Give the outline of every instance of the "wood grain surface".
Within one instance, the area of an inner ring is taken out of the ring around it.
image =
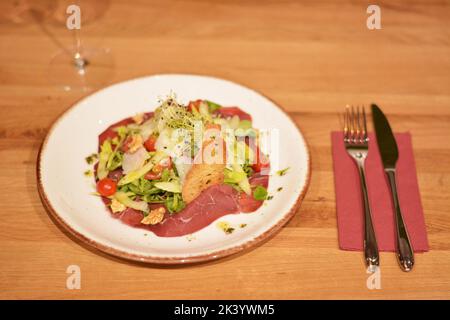
[[[383,299],[450,298],[450,22],[450,3],[446,1],[380,1],[382,30],[368,30],[366,24],[368,2],[362,1],[210,1],[202,0],[180,1],[81,1],[82,15],[88,20],[82,26],[83,45],[110,48],[115,63],[108,84],[155,73],[189,73],[210,75],[229,79],[256,89],[285,108],[301,128],[310,146],[312,159],[312,176],[310,188],[299,211],[286,227],[264,244],[247,252],[214,262],[178,267],[147,266],[116,259],[85,248],[72,240],[54,224],[42,206],[36,187],[36,159],[39,147],[49,127],[61,113],[89,92],[63,90],[49,75],[49,63],[55,52],[72,44],[72,34],[65,28],[64,13],[67,1],[17,1],[1,1],[0,10],[0,207],[0,298],[12,299],[83,298],[189,299],[206,298],[281,298],[285,299],[342,298]],[[338,250],[333,176],[329,132],[339,128],[338,114],[345,104],[368,104],[375,101],[384,109],[396,131],[411,131],[431,252],[417,255],[415,270],[408,274],[401,272],[392,253],[382,253],[381,290],[369,290],[361,253]],[[81,290],[66,289],[67,268],[70,264],[81,267]]]

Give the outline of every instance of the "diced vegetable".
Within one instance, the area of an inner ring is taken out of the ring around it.
[[[232,119],[229,119],[229,127],[233,129],[237,129],[239,128],[240,120],[238,116],[236,115],[235,115],[230,118]]]
[[[208,104],[203,102],[199,104],[199,112],[201,116],[202,116],[204,120],[208,122],[212,122],[212,118],[210,113],[209,111]]]
[[[267,189],[262,186],[258,185],[254,190],[253,192],[253,196],[255,200],[257,200],[262,201],[266,199],[268,194]]]
[[[145,179],[150,180],[157,180],[161,179],[162,175],[162,172],[158,172],[150,171],[146,174],[144,175]]]
[[[172,196],[168,197],[165,202],[165,205],[166,207],[170,213],[175,213],[180,211],[185,208],[186,204],[185,203],[182,199],[181,195],[177,193],[176,193]]]
[[[237,184],[244,179],[246,175],[245,172],[237,172],[229,169],[225,169],[224,176],[225,174],[224,182],[227,183],[233,183]]]
[[[240,129],[245,129],[243,130],[251,129],[252,127],[252,122],[248,120],[240,120],[238,127]]]
[[[154,186],[162,190],[174,193],[181,193],[182,190],[181,185],[178,180],[173,180],[175,181],[165,182],[156,182],[155,181]]]
[[[148,139],[144,142],[144,145],[147,151],[151,152],[152,151],[156,151],[155,144],[157,140],[157,136],[155,135],[150,135]]]
[[[105,140],[101,147],[101,150],[99,156],[99,161],[97,171],[97,175],[98,179],[102,179],[106,177],[108,175],[107,164],[109,158],[113,151],[112,148],[110,140]]]
[[[239,164],[235,163],[232,165],[232,169],[231,171],[228,167],[224,171],[224,176],[225,174],[224,182],[230,184],[236,184],[243,191],[247,194],[249,195],[251,194],[251,190],[250,183],[249,183],[247,175],[243,169]]]
[[[254,159],[254,153],[252,149],[243,141],[241,140],[237,140],[235,144],[235,146],[234,150],[237,163],[242,164],[247,163],[245,162],[253,163]]]
[[[167,169],[171,169],[172,167],[172,162],[171,157],[164,157],[156,166],[155,164],[155,168],[157,167],[161,169],[162,170]]]
[[[194,116],[195,117],[199,117],[200,115],[198,108],[198,106],[192,105],[191,108],[190,112],[191,110],[191,112]]]
[[[156,126],[155,122],[153,118],[151,118],[143,123],[140,127],[140,133],[142,136],[144,140],[148,140],[153,134],[155,130]]]
[[[130,134],[132,135],[128,135],[121,146],[121,150],[126,153],[133,153],[137,151],[138,149],[142,147],[143,143],[143,139],[141,135],[139,134]]]
[[[238,183],[239,187],[247,194],[251,194],[251,189],[249,181],[247,177],[247,176],[242,168],[239,164],[233,164],[233,169],[238,172],[242,174],[244,174],[244,178]]]
[[[214,113],[215,112],[222,107],[218,104],[208,100],[204,100],[208,106],[209,110],[210,113]]]
[[[115,193],[114,198],[121,203],[127,207],[145,212],[149,212],[149,208],[148,203],[147,203],[143,201],[135,201],[128,197],[128,195],[124,192],[120,192],[120,191]]]
[[[161,174],[161,180],[164,181],[169,181],[171,175],[171,171],[168,169],[164,169]]]
[[[204,101],[202,99],[198,99],[194,101],[191,101],[188,103],[187,110],[192,112],[192,109],[195,108],[198,110],[199,105]]]
[[[135,180],[140,178],[150,171],[153,167],[156,164],[163,159],[167,155],[163,152],[157,152],[146,164],[139,169],[132,171],[127,174],[119,181],[118,185],[121,186],[129,183],[134,181]]]
[[[174,131],[170,128],[166,128],[160,132],[154,143],[153,149],[155,149],[153,151],[157,150],[162,151],[167,150],[171,150],[175,142],[171,139],[172,131]]]
[[[270,166],[269,159],[263,154],[259,148],[260,147],[256,147],[256,161],[253,162],[256,162],[252,165],[252,169],[256,172],[260,172],[264,169],[269,167]]]
[[[123,159],[123,154],[120,152],[116,150],[115,150],[110,156],[107,163],[107,169],[108,171],[112,171],[118,168],[122,165]]]

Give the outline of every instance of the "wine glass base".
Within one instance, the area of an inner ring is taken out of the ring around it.
[[[101,87],[108,83],[111,79],[114,71],[114,62],[113,57],[109,49],[101,48],[87,48],[83,47],[82,55],[78,57],[74,54],[75,50],[62,50],[52,57],[49,67],[49,80],[52,85],[60,86],[64,91],[90,91]]]

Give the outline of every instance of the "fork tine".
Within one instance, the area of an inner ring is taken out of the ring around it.
[[[368,141],[367,121],[366,116],[365,109],[364,105],[359,106],[359,105],[354,106],[352,105],[346,105],[344,114],[343,115],[343,122],[344,141],[348,143],[352,143],[356,144],[367,143]]]
[[[344,141],[347,142],[348,142],[349,138],[349,107],[347,104],[344,114]]]
[[[361,142],[362,140],[362,122],[360,118],[361,118],[359,105],[357,106],[356,107],[356,138],[357,142]]]
[[[356,131],[355,118],[355,114],[354,107],[352,104],[351,109],[351,121],[350,119],[351,125],[349,126],[351,126],[350,130],[351,134],[351,141],[354,142],[356,141],[356,137],[355,133]]]
[[[362,107],[363,121],[363,136],[364,142],[368,142],[368,135],[366,119],[365,109],[363,105]]]

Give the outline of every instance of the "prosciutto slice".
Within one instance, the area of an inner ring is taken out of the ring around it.
[[[160,224],[154,225],[145,225],[140,223],[144,216],[142,212],[131,208],[128,208],[120,213],[111,213],[112,217],[120,219],[124,223],[131,226],[146,229],[161,237],[174,237],[186,235],[193,233],[205,227],[222,216],[227,214],[238,213],[239,209],[237,193],[231,186],[225,185],[216,185],[208,188],[202,194],[189,204],[180,212],[173,214],[166,213],[164,219]],[[150,210],[164,206],[161,204],[150,204]],[[103,198],[104,204],[109,205],[110,201],[108,198]]]

